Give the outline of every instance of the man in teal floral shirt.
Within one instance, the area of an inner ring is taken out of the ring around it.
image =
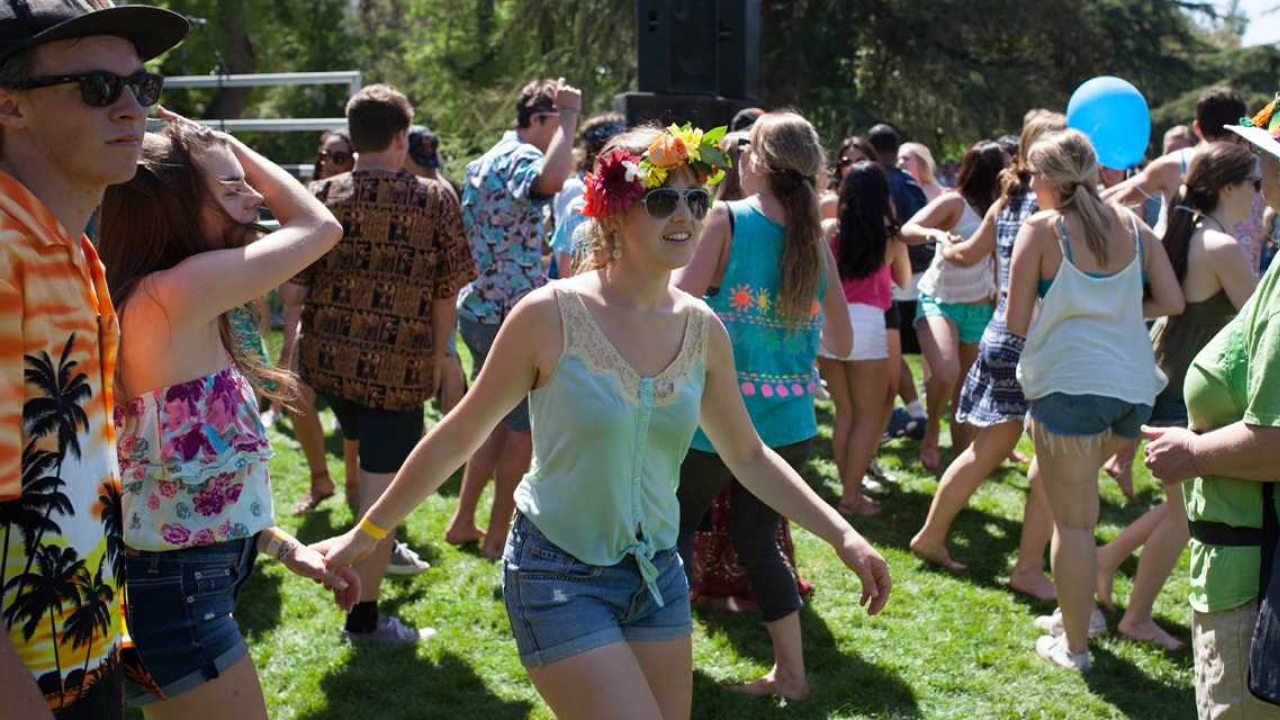
[[[547,281],[542,265],[545,209],[574,169],[573,141],[581,106],[581,92],[559,80],[534,80],[523,88],[516,102],[516,128],[505,133],[495,147],[467,166],[462,195],[462,216],[478,277],[459,292],[458,314],[461,334],[473,358],[473,380],[478,374],[503,321],[520,299]],[[522,402],[494,432],[466,466],[458,508],[446,534],[446,540],[457,545],[484,539],[482,554],[493,559],[500,557],[514,507],[512,491],[529,466],[532,448],[527,402]],[[495,497],[487,534],[475,526],[474,515],[478,499],[489,477],[496,478]]]

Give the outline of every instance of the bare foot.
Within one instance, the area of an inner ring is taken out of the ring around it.
[[[1177,651],[1182,647],[1182,643],[1160,627],[1152,619],[1141,622],[1129,623],[1127,616],[1120,621],[1116,630],[1122,635],[1136,641],[1158,645],[1168,651]]]
[[[471,543],[482,542],[485,537],[485,533],[473,524],[469,527],[465,527],[460,529],[453,527],[448,528],[445,534],[445,538],[446,542],[454,546],[461,547]]]
[[[780,677],[776,668],[764,676],[750,683],[730,685],[725,686],[729,691],[746,695],[760,697],[782,697],[794,702],[801,702],[807,700],[810,695],[810,687],[805,679],[785,679]]]
[[[952,559],[946,547],[934,545],[921,541],[918,535],[911,541],[910,550],[915,556],[929,564],[937,566],[953,573],[960,573],[968,570],[967,566]]]
[[[1025,454],[1015,448],[1009,453],[1008,458],[1012,462],[1020,464],[1026,464],[1030,462],[1030,458]]]
[[[1054,584],[1042,571],[1028,572],[1024,573],[1015,571],[1010,577],[1009,586],[1016,592],[1034,597],[1041,600],[1051,600],[1056,598],[1056,592]]]
[[[921,444],[919,452],[919,458],[923,467],[930,472],[935,472],[939,469],[941,462],[941,455],[940,450],[936,442],[932,443],[926,441]]]
[[[491,548],[487,542],[481,547],[481,556],[486,559],[492,561],[502,560],[504,547]]]
[[[850,500],[841,500],[837,507],[837,511],[847,517],[870,517],[878,515],[882,512],[881,504],[877,501],[865,496],[859,496]]]

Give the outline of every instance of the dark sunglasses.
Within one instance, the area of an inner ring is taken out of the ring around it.
[[[645,193],[641,201],[650,217],[660,220],[670,217],[676,210],[682,197],[694,219],[701,220],[705,217],[710,207],[711,197],[708,191],[702,188],[691,188],[683,190],[679,190],[672,188],[658,188]]]
[[[338,151],[330,152],[320,151],[319,156],[322,161],[332,163],[336,165],[344,165],[352,161],[353,157],[352,153],[345,151]]]
[[[126,87],[130,89],[138,103],[144,107],[154,106],[158,102],[165,78],[158,74],[140,71],[127,76],[123,76],[107,71],[98,71],[55,76],[40,76],[29,78],[14,85],[18,89],[34,89],[72,83],[78,84],[82,100],[88,106],[98,108],[110,106],[118,100]]]

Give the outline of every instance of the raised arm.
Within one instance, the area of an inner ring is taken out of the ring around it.
[[[833,508],[814,493],[794,469],[761,441],[746,411],[737,386],[730,339],[723,326],[716,319],[709,328],[707,374],[701,409],[701,425],[722,459],[742,485],[768,505],[820,537],[834,548],[843,562],[859,576],[862,584],[861,603],[872,616],[882,609],[889,598],[891,582],[886,562]]]
[[[944,259],[956,265],[971,266],[992,255],[996,246],[996,218],[1006,204],[1005,197],[1000,197],[989,209],[979,227],[970,238],[953,243],[943,243],[938,246],[938,252],[943,253]]]
[[[544,164],[532,187],[533,194],[545,197],[553,196],[559,191],[574,169],[573,147],[577,124],[581,113],[582,101],[580,90],[567,85],[561,77],[554,106],[559,113],[559,125],[547,150]]]
[[[673,273],[672,282],[675,286],[696,297],[703,297],[716,278],[723,273],[722,258],[726,257],[728,244],[732,242],[729,209],[724,203],[715,203],[706,219],[690,262]]]
[[[1101,194],[1104,200],[1131,207],[1138,206],[1150,198],[1164,199],[1171,196],[1181,180],[1181,158],[1174,153],[1154,160],[1138,174],[1106,190]]]
[[[341,239],[343,229],[330,212],[287,172],[232,137],[223,135],[245,172],[241,181],[263,195],[266,204],[280,222],[280,228],[243,247],[199,253],[164,271],[152,275],[152,289],[167,312],[190,322],[209,321],[227,311],[266,294],[321,257]],[[198,232],[194,217],[192,232]]]
[[[957,192],[947,192],[937,197],[914,215],[901,229],[899,239],[908,245],[919,245],[934,242],[941,246],[957,242],[960,238],[949,231],[957,225],[963,212],[964,200]]]
[[[476,451],[491,431],[520,401],[544,375],[539,366],[540,358],[559,356],[562,330],[553,285],[533,292],[519,303],[499,331],[490,354],[475,384],[458,405],[424,436],[407,458],[389,487],[363,517],[375,528],[394,528]],[[366,525],[363,521],[348,532],[315,545],[325,556],[330,570],[348,566],[372,550],[377,540],[361,527]],[[544,376],[554,371],[553,363]]]

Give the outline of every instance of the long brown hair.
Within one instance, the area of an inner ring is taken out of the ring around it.
[[[1168,221],[1162,241],[1178,280],[1182,281],[1186,275],[1190,241],[1200,217],[1214,211],[1218,205],[1220,192],[1223,188],[1247,181],[1253,176],[1256,160],[1252,152],[1244,146],[1233,143],[1209,142],[1193,155],[1185,180],[1175,195],[1168,210]]]
[[[824,269],[821,244],[823,240],[818,193],[816,188],[817,176],[826,161],[817,132],[807,120],[793,112],[773,112],[761,116],[751,129],[751,156],[762,165],[769,191],[781,204],[786,214],[783,250],[780,264],[778,310],[781,317],[794,320],[809,317]]]
[[[247,245],[266,231],[261,225],[236,223],[222,208],[207,185],[204,175],[193,154],[226,142],[208,129],[188,123],[170,123],[159,133],[146,134],[137,173],[131,181],[108,188],[103,199],[97,245],[104,265],[113,303],[121,312],[150,274],[172,268],[185,259],[204,252]],[[250,378],[262,394],[272,399],[291,400],[296,394],[296,381],[291,373],[261,362],[235,340],[227,312],[217,319],[222,344],[236,366]],[[209,207],[222,216],[224,230],[222,238],[208,238],[199,221]]]
[[[1030,175],[1027,165],[1027,159],[1030,148],[1044,132],[1066,129],[1066,119],[1063,114],[1047,112],[1038,112],[1025,122],[1019,139],[1017,156],[1013,164],[1001,172],[1001,184],[1004,197],[1009,200],[1030,191]]]

